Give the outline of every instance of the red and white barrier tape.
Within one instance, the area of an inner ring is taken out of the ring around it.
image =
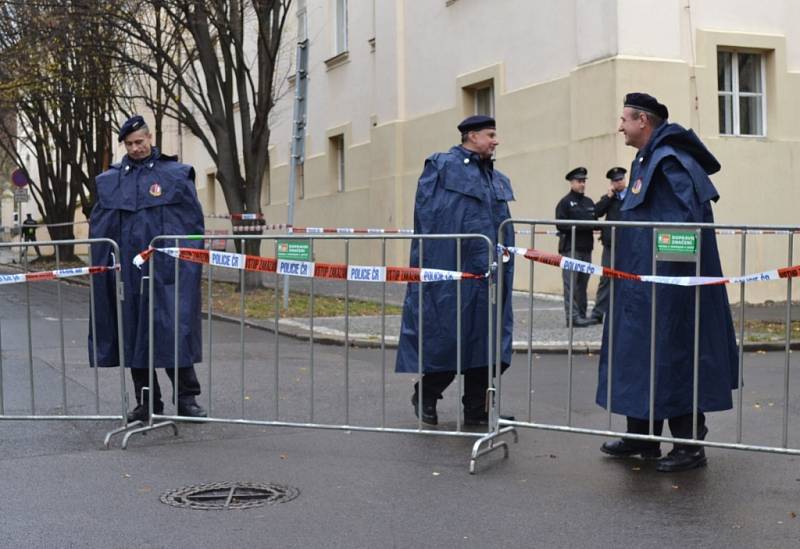
[[[758,282],[790,278],[800,276],[800,265],[788,267],[741,276],[731,277],[685,276],[676,277],[660,275],[637,275],[563,256],[532,249],[513,247],[504,248],[509,253],[523,256],[533,261],[559,267],[564,270],[578,272],[596,276],[603,276],[611,278],[632,280],[662,284],[690,287],[699,286]]]
[[[290,227],[289,232],[293,234],[414,234],[413,229],[385,228],[357,228],[337,227],[333,228],[317,227]]]
[[[249,255],[190,248],[150,248],[135,256],[133,263],[139,268],[157,251],[182,260],[215,266],[249,271],[268,272],[289,276],[346,280],[362,282],[432,282],[448,280],[473,279],[484,279],[487,275],[425,268],[370,266],[337,264],[279,259]]]
[[[205,218],[220,219],[245,220],[259,220],[264,218],[263,213],[234,213],[232,214],[208,214],[204,215]]]
[[[92,275],[110,271],[120,270],[118,264],[113,266],[99,266],[72,268],[62,269],[50,271],[43,271],[30,273],[0,274],[0,285],[5,284],[9,284],[69,278],[86,275]]]

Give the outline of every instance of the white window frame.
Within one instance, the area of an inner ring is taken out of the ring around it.
[[[739,52],[733,50],[723,49],[719,49],[718,53],[729,53],[731,56],[730,60],[731,82],[731,91],[718,90],[718,102],[720,97],[731,97],[733,122],[732,127],[732,133],[725,133],[723,127],[718,128],[720,136],[743,137],[765,137],[767,134],[767,101],[766,78],[766,57],[764,53],[758,52],[741,52],[750,55],[758,55],[760,59],[760,68],[761,92],[739,92],[739,69],[738,58]],[[761,97],[761,114],[762,118],[761,122],[762,130],[762,134],[742,134],[740,128],[740,103],[739,99],[743,97]]]
[[[335,5],[334,24],[334,46],[335,54],[337,55],[348,51],[348,0],[334,0]]]
[[[329,138],[331,146],[331,153],[336,157],[332,159],[335,163],[333,167],[335,170],[335,175],[337,182],[337,192],[345,192],[346,163],[345,150],[346,148],[344,134],[337,134]]]

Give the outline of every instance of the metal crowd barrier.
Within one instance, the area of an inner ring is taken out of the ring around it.
[[[343,374],[339,386],[318,386],[317,378],[323,374],[315,356],[315,277],[309,277],[309,333],[306,359],[289,361],[281,356],[280,314],[278,298],[284,275],[277,272],[274,277],[275,310],[271,329],[274,333],[271,361],[262,353],[264,347],[253,349],[246,347],[245,264],[265,265],[267,261],[279,258],[278,241],[308,241],[313,259],[316,246],[338,242],[344,244],[344,266],[350,266],[351,248],[354,244],[379,243],[382,260],[379,266],[387,269],[387,243],[416,240],[419,244],[420,268],[425,268],[425,243],[434,240],[451,240],[457,251],[456,264],[462,266],[461,250],[463,242],[476,241],[486,247],[485,270],[480,281],[487,295],[488,343],[493,337],[494,268],[495,250],[491,241],[483,235],[467,234],[410,236],[395,234],[363,235],[268,235],[206,236],[164,235],[156,237],[150,244],[154,254],[164,254],[169,247],[180,249],[181,242],[215,239],[234,240],[244,251],[246,242],[259,241],[267,244],[263,247],[273,253],[268,258],[197,249],[210,262],[206,270],[207,293],[206,354],[204,362],[195,366],[206,369],[203,403],[207,406],[208,418],[199,418],[153,413],[153,399],[148,400],[150,421],[146,425],[126,431],[121,447],[125,449],[132,435],[169,427],[177,434],[176,420],[198,423],[220,423],[242,425],[394,433],[410,433],[435,436],[474,438],[471,468],[478,457],[502,448],[507,456],[507,443],[495,437],[508,433],[516,434],[513,427],[485,428],[478,431],[465,429],[459,412],[454,428],[431,429],[423,427],[420,397],[416,427],[403,425],[403,418],[398,418],[399,424],[387,419],[387,388],[391,381],[387,376],[386,319],[386,280],[381,282],[381,314],[380,359],[374,362],[372,374],[379,385],[376,395],[356,393],[353,377],[370,375],[351,366],[350,316],[351,282],[349,275],[340,281],[344,286],[344,368],[327,374],[328,383],[335,381],[338,374]],[[237,265],[240,294],[238,347],[230,350],[229,357],[239,361],[238,373],[225,372],[238,377],[239,391],[236,404],[218,400],[213,374],[216,370],[214,347],[227,343],[215,341],[214,312],[212,294],[215,271],[224,263]],[[456,284],[456,326],[441,329],[454,329],[457,337],[457,392],[451,395],[459,410],[463,393],[461,374],[461,302],[462,280],[452,281],[420,282],[418,319],[420,334],[424,333],[423,296],[427,284]],[[248,395],[259,389],[255,373],[247,371],[245,362],[248,352],[262,358],[266,367],[272,367],[272,378],[262,381],[261,396],[271,395],[272,408],[251,412],[253,401]],[[317,394],[335,395],[337,391],[343,391],[342,420],[321,421]],[[151,262],[149,281],[149,374],[151,387],[154,374],[154,290],[159,281]],[[362,401],[371,397],[377,413],[374,422],[356,420],[351,413],[354,400]],[[302,375],[308,376],[307,386],[291,393],[283,390],[284,377]],[[174,260],[175,303],[160,305],[179,310],[181,260]],[[417,378],[421,383],[424,359],[421,336],[418,340],[418,365]],[[411,385],[404,378],[403,391],[404,414],[412,412],[407,408]],[[179,375],[177,338],[172,357],[175,380]],[[487,366],[494,362],[492,345],[487,344]],[[293,417],[284,417],[282,406],[293,408]],[[178,333],[179,314],[174,314],[174,333]],[[490,381],[493,368],[487,368],[487,374]],[[227,415],[217,412],[227,406]],[[488,398],[494,394],[490,388]]]
[[[712,418],[725,416],[728,421],[731,413],[735,414],[736,434],[734,441],[714,440],[699,440],[697,435],[699,346],[700,286],[695,286],[695,298],[692,397],[693,435],[691,439],[653,435],[655,380],[655,359],[654,348],[658,302],[655,298],[655,283],[649,283],[652,287],[650,353],[649,434],[637,435],[614,428],[612,420],[612,377],[614,360],[620,360],[613,350],[614,314],[614,278],[611,278],[609,311],[606,318],[609,339],[605,428],[575,425],[573,410],[578,406],[598,406],[593,402],[575,402],[573,336],[574,328],[569,320],[569,348],[566,356],[564,422],[537,421],[532,411],[536,389],[534,381],[535,366],[533,344],[533,300],[536,264],[533,260],[529,265],[528,295],[527,374],[527,402],[520,402],[518,398],[510,402],[509,390],[504,392],[499,375],[494,381],[498,392],[498,397],[490,402],[497,408],[492,415],[494,432],[499,434],[509,427],[516,427],[609,437],[623,437],[636,440],[699,445],[711,447],[792,455],[800,455],[800,446],[790,446],[789,433],[790,416],[791,324],[792,279],[797,273],[781,276],[786,279],[785,331],[783,353],[783,386],[774,388],[775,400],[782,401],[782,419],[780,425],[780,446],[747,442],[743,430],[743,382],[747,383],[744,374],[747,365],[744,354],[745,349],[746,281],[739,282],[738,324],[735,328],[738,341],[738,389],[734,398],[734,411],[713,412]],[[504,224],[530,226],[530,249],[536,249],[537,226],[571,225],[572,239],[571,256],[575,256],[575,229],[584,226],[606,226],[611,228],[612,239],[610,268],[615,267],[617,228],[650,228],[653,234],[652,274],[656,274],[657,230],[678,230],[695,233],[697,241],[696,275],[700,275],[700,253],[703,229],[716,229],[717,233],[739,236],[741,278],[746,276],[748,234],[786,236],[787,267],[793,266],[794,235],[800,228],[793,226],[760,226],[688,223],[663,223],[509,219],[500,226],[499,234],[502,239]],[[766,266],[772,270],[759,273],[747,282],[775,279],[775,266]],[[504,409],[511,413],[528,416],[523,420],[504,420],[499,413]],[[498,262],[498,294],[502,293],[503,262]],[[502,315],[503,303],[497,300],[498,315]],[[570,301],[575,287],[573,275],[570,287]],[[503,250],[502,240],[498,247]],[[757,402],[755,408],[762,407]],[[527,414],[519,414],[526,409]]]
[[[65,325],[63,287],[65,278],[88,275],[90,317],[94,334],[95,310],[95,295],[94,272],[88,268],[63,268],[59,248],[66,245],[101,245],[110,247],[109,265],[93,267],[110,267],[120,256],[117,244],[112,239],[83,239],[0,243],[0,253],[12,254],[15,261],[19,258],[20,263],[12,269],[6,269],[0,275],[0,300],[5,295],[18,302],[24,301],[24,318],[13,319],[15,324],[23,324],[25,337],[21,353],[8,344],[10,319],[5,317],[0,325],[0,420],[110,420],[122,422],[122,430],[126,428],[126,388],[123,368],[118,368],[112,377],[119,379],[118,383],[100,374],[100,368],[79,368],[69,373],[65,340]],[[35,246],[54,246],[55,270],[33,271],[28,261],[28,249]],[[53,321],[58,321],[57,353],[50,345],[53,338],[35,334],[37,321]],[[17,398],[19,394],[18,379],[14,379],[14,393],[10,392],[9,375],[19,373],[26,368],[27,405],[23,406]],[[124,356],[121,308],[121,292],[115,292],[119,347],[119,361],[124,364]],[[84,343],[89,322],[72,320],[69,329],[80,327],[74,341]],[[48,367],[58,371],[59,392],[52,389],[53,380],[44,380]],[[59,393],[59,401],[43,401],[40,392]],[[51,295],[42,295],[42,291],[55,285],[56,299],[54,304]],[[84,393],[78,401],[69,399],[69,386],[76,393]],[[115,277],[116,287],[120,288],[120,273],[118,269],[110,269]],[[96,342],[91,351],[94,355],[96,365],[97,347]],[[107,447],[114,430],[104,440]],[[20,339],[16,334],[12,344],[18,344]],[[91,412],[80,412],[87,408],[93,408]],[[45,363],[37,368],[36,362]],[[47,384],[47,392],[41,389]]]

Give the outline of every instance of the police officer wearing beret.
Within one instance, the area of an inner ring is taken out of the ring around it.
[[[555,212],[556,219],[573,220],[596,220],[594,202],[584,194],[588,173],[586,167],[577,167],[567,173],[565,177],[570,186],[570,192],[558,202]],[[586,318],[588,274],[562,270],[564,303],[567,326],[584,327],[596,324],[594,320]],[[560,255],[590,262],[593,245],[593,227],[575,227],[575,252],[572,256],[572,225],[560,224],[556,226],[559,232],[558,250]],[[573,280],[572,301],[570,301],[570,290]]]
[[[649,422],[653,420],[653,435],[661,435],[665,419],[674,438],[703,440],[708,432],[705,413],[732,409],[732,390],[738,387],[738,353],[726,288],[720,285],[700,287],[699,351],[697,409],[694,405],[695,288],[662,284],[652,285],[630,280],[617,280],[614,286],[613,353],[610,402],[606,402],[609,365],[609,332],[605,329],[602,343],[596,400],[599,405],[626,416],[628,433],[649,434]],[[720,197],[709,177],[722,167],[693,131],[668,122],[668,108],[648,93],[629,93],[625,98],[618,130],[624,134],[625,144],[638,149],[630,171],[630,183],[620,211],[622,221],[713,223],[712,203]],[[634,274],[652,274],[653,232],[651,228],[623,227],[617,231],[616,268]],[[659,472],[676,472],[707,465],[705,452],[702,446],[679,443],[656,464]],[[639,456],[654,459],[661,455],[660,443],[624,438],[602,444],[602,452],[617,457]],[[700,241],[700,276],[723,276],[714,229],[703,229]],[[696,275],[695,262],[658,261],[655,274],[675,277]],[[655,326],[651,325],[652,299],[656,300]],[[655,365],[655,381],[650,376],[651,359]],[[652,381],[654,386],[652,417],[650,405]],[[655,336],[655,347],[651,351],[651,334]]]
[[[595,204],[595,213],[597,218],[605,217],[606,221],[615,221],[620,219],[620,210],[626,191],[626,169],[621,167],[615,167],[607,170],[606,177],[609,181],[609,187],[607,193]],[[599,283],[595,304],[590,318],[600,324],[608,312],[610,289],[610,278],[602,277]],[[601,231],[601,240],[603,247],[601,263],[605,267],[611,267],[611,241],[612,227],[604,226]]]
[[[414,215],[415,234],[483,234],[494,244],[498,243],[499,225],[510,216],[508,203],[514,199],[509,179],[494,167],[493,154],[498,143],[495,120],[487,116],[471,116],[460,123],[461,144],[427,158],[416,192]],[[411,401],[415,412],[425,424],[438,424],[436,402],[457,374],[457,281],[442,281],[431,284],[408,284],[405,297],[396,366],[396,372],[418,373],[420,336],[422,337],[422,383],[415,384]],[[496,339],[488,337],[488,313],[497,314],[490,298],[486,279],[461,281],[461,370],[464,376],[463,412],[465,425],[485,425],[488,421],[485,404],[488,385],[487,352]],[[461,240],[461,264],[457,263],[456,241],[450,239],[437,240],[412,240],[410,262],[411,267],[425,267],[476,273],[486,273],[489,250],[485,242],[475,239]],[[501,355],[502,369],[507,368],[511,360],[513,317],[511,302],[513,282],[513,257],[503,270],[503,307]],[[504,227],[503,243],[510,246],[514,243],[513,225]],[[420,292],[422,292],[422,327],[419,312]]]
[[[146,277],[155,276],[154,315],[154,367],[166,369],[167,375],[177,388],[177,415],[205,418],[207,412],[195,401],[201,390],[193,364],[201,362],[200,281],[202,268],[199,264],[182,262],[179,267],[178,381],[174,380],[175,302],[175,259],[156,253],[140,270],[133,265],[134,257],[147,248],[154,237],[160,235],[204,234],[202,209],[196,194],[194,169],[152,146],[152,137],[142,116],[136,115],[127,120],[119,130],[118,141],[123,142],[127,153],[119,163],[115,164],[96,178],[97,200],[90,217],[90,238],[111,238],[118,244],[121,256],[117,259],[122,269],[123,295],[122,308],[125,366],[130,368],[137,405],[128,415],[128,421],[145,421],[148,417],[148,401],[152,393],[154,413],[162,414],[163,406],[158,378],[154,375],[152,391],[145,390],[149,383],[148,358],[148,289]],[[96,301],[95,308],[97,333],[89,336],[90,362],[99,367],[119,366],[114,277],[107,273],[96,278]],[[92,265],[108,264],[110,251],[108,246],[92,245]],[[201,247],[202,241],[179,241],[180,247]],[[93,339],[97,346],[97,364],[94,364]],[[161,246],[176,246],[174,242],[162,242]]]

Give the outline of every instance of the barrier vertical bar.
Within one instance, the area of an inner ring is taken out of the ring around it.
[[[148,329],[148,385],[146,389],[148,393],[148,426],[153,427],[154,398],[153,398],[154,364],[154,281],[156,274],[156,264],[157,254],[154,254],[151,264],[148,267]],[[125,445],[125,440],[123,440],[123,448]]]
[[[279,375],[278,366],[279,362],[280,320],[280,302],[279,298],[280,288],[280,280],[281,276],[276,271],[275,278],[274,296],[275,300],[275,317],[274,328],[275,340],[273,393],[273,398],[274,402],[273,407],[274,414],[276,421],[279,417]],[[274,257],[278,258],[278,242],[275,238],[273,241],[273,251]],[[288,306],[288,298],[287,300],[287,308]]]
[[[787,448],[788,442],[788,432],[789,400],[790,396],[789,391],[791,347],[791,322],[792,284],[793,278],[788,276],[787,281],[786,317],[785,318],[785,355],[784,378],[784,405],[782,431],[782,442],[783,448]],[[788,242],[788,261],[787,266],[791,266],[793,262],[793,247],[794,235],[793,231],[789,231]]]
[[[33,365],[32,335],[31,305],[30,283],[26,278],[25,284],[26,292],[27,325],[28,349],[28,360],[30,384],[30,400],[31,414],[35,415],[36,412],[35,403],[34,370]],[[27,257],[27,247],[22,248],[24,253],[23,260],[23,265],[24,271],[27,275],[28,270]]]
[[[97,341],[96,318],[95,303],[94,276],[89,276],[90,302],[90,318],[92,334],[92,355],[94,367],[93,378],[94,382],[95,402],[95,410],[98,415],[100,410],[99,385],[99,365],[97,359]],[[92,245],[90,242],[88,247],[90,263],[92,263]],[[124,365],[120,364],[120,369],[124,368]]]
[[[423,285],[421,281],[418,284],[418,373],[417,400],[418,429],[422,430],[423,402],[424,389],[423,384]],[[423,269],[423,250],[424,239],[419,238],[419,268]]]
[[[740,327],[739,332],[738,365],[738,380],[737,403],[737,443],[741,443],[742,439],[742,420],[743,392],[742,388],[743,384],[744,343],[745,339],[745,289],[746,285],[743,281],[740,285],[740,316],[739,323]],[[740,275],[743,276],[746,274],[746,237],[747,231],[743,230],[741,234]]]
[[[573,389],[572,385],[573,379],[573,355],[574,333],[573,317],[574,317],[573,307],[574,303],[575,278],[575,271],[570,269],[569,276],[570,281],[569,296],[569,303],[567,307],[567,312],[569,325],[568,348],[568,384],[567,407],[567,425],[572,427],[572,413],[571,406]],[[575,258],[576,248],[576,227],[573,223],[571,227],[571,247],[570,252],[573,259]]]
[[[245,302],[246,280],[244,269],[239,269],[240,297],[240,317],[239,321],[240,331],[240,382],[241,418],[245,419],[246,415],[245,398],[245,316]],[[242,254],[245,254],[246,248],[246,241],[243,237],[240,241],[240,249]]]
[[[310,309],[309,329],[310,353],[310,416],[313,423],[315,414],[315,351],[314,345],[315,295],[315,278],[312,276],[310,280],[309,305]],[[315,239],[310,239],[310,249],[312,262],[315,256],[314,248]]]
[[[609,281],[609,300],[608,309],[604,321],[608,323],[607,377],[607,393],[606,397],[607,417],[608,430],[612,430],[612,394],[614,351],[614,302],[615,280],[612,276]],[[615,269],[616,239],[616,225],[611,227],[611,242],[610,267]]]
[[[655,366],[656,356],[655,352],[656,342],[656,303],[657,285],[651,282],[651,317],[650,352],[649,409],[649,434],[654,435],[654,429],[655,373]],[[652,274],[657,275],[657,262],[656,258],[657,244],[657,232],[655,227],[651,228],[652,244]]]
[[[127,427],[128,422],[127,420],[128,396],[125,378],[125,373],[126,367],[124,351],[124,336],[122,306],[122,302],[124,299],[124,289],[121,277],[121,269],[117,268],[114,272],[115,288],[115,304],[118,350],[118,357],[120,381],[121,401],[123,426]],[[113,243],[112,248],[114,251],[114,264],[117,265],[121,258],[117,244]]]
[[[181,261],[177,256],[174,260],[174,276],[175,284],[173,306],[174,323],[173,330],[173,381],[172,385],[173,403],[177,411],[179,403],[178,400],[179,396],[178,394],[179,378],[180,374],[179,369],[179,350],[180,328],[180,265]],[[180,250],[180,240],[175,238],[175,245],[176,249]],[[180,415],[179,412],[175,415]]]
[[[210,260],[207,272],[207,301],[208,305],[207,318],[207,329],[208,335],[207,358],[208,370],[207,383],[208,401],[207,405],[209,417],[213,417],[212,410],[212,382],[213,348],[213,266]],[[209,242],[209,257],[211,254],[211,243],[213,240]]]
[[[496,351],[497,339],[493,339],[493,335],[499,339],[499,329],[496,333],[493,327],[493,299],[497,301],[498,311],[502,303],[498,296],[497,290],[498,286],[493,282],[492,271],[492,252],[491,245],[487,252],[487,315],[488,332],[487,337],[487,393],[485,397],[485,408],[488,418],[487,425],[487,431],[497,431],[497,420],[499,400],[498,393],[493,384],[494,378],[494,371],[497,370],[499,380],[500,360],[500,354]],[[498,275],[502,273],[502,266],[498,265],[496,271]],[[498,318],[497,323],[499,328],[500,323]]]
[[[350,345],[349,337],[350,329],[350,308],[349,277],[345,279],[345,423],[349,425],[350,409],[349,378],[350,380],[350,365],[349,361],[350,357],[349,349]],[[345,264],[350,266],[350,238],[345,238]]]
[[[527,421],[532,422],[532,406],[533,384],[533,353],[532,349],[533,327],[534,289],[534,271],[536,262],[531,261],[529,264],[529,281],[528,304],[528,338],[527,355],[528,363],[527,396]],[[535,239],[536,225],[533,224],[531,230],[531,237],[530,248],[535,250]]]
[[[0,415],[5,415],[4,406],[4,400],[3,393],[4,395],[3,382],[4,372],[3,367],[2,352],[0,352]],[[2,348],[2,318],[0,318],[0,351]]]
[[[694,337],[693,348],[693,391],[692,414],[692,438],[696,440],[698,437],[698,426],[697,422],[698,414],[699,390],[699,357],[700,335],[701,292],[701,287],[696,285],[695,291]],[[701,229],[695,229],[696,239],[696,276],[701,276],[702,246],[702,233]]]
[[[386,297],[387,283],[384,276],[382,284],[381,317],[381,401],[382,405],[381,416],[381,427],[385,427],[386,419]],[[381,238],[382,248],[382,266],[385,268],[387,264],[386,249],[386,238]]]
[[[503,308],[505,304],[503,300],[504,290],[504,272],[503,253],[497,253],[497,248],[495,244],[494,249],[489,248],[488,261],[490,281],[493,261],[496,266],[497,281],[493,293],[490,289],[490,304],[493,297],[496,302],[496,315],[495,319],[496,329],[492,332],[495,336],[493,347],[494,361],[490,363],[488,387],[495,389],[487,401],[489,408],[489,429],[497,431],[498,426],[495,420],[499,417],[502,405],[502,366]],[[492,407],[491,397],[497,400]],[[498,242],[503,239],[498,235]],[[512,348],[513,346],[513,331],[512,333]],[[491,383],[495,382],[496,386]]]
[[[457,346],[456,351],[456,372],[458,403],[463,403],[463,388],[462,371],[462,345],[461,341],[462,333],[462,282],[460,278],[456,283],[456,342]],[[456,271],[463,271],[461,259],[461,237],[456,238]],[[457,414],[456,430],[461,430],[462,418],[461,414]],[[491,362],[487,366],[491,368]]]
[[[67,399],[67,382],[64,335],[64,312],[63,307],[62,284],[61,279],[56,279],[57,296],[59,311],[59,338],[61,366],[62,390],[62,400],[63,412],[66,416],[68,412]],[[60,271],[60,245],[54,246],[55,256],[55,269]]]

